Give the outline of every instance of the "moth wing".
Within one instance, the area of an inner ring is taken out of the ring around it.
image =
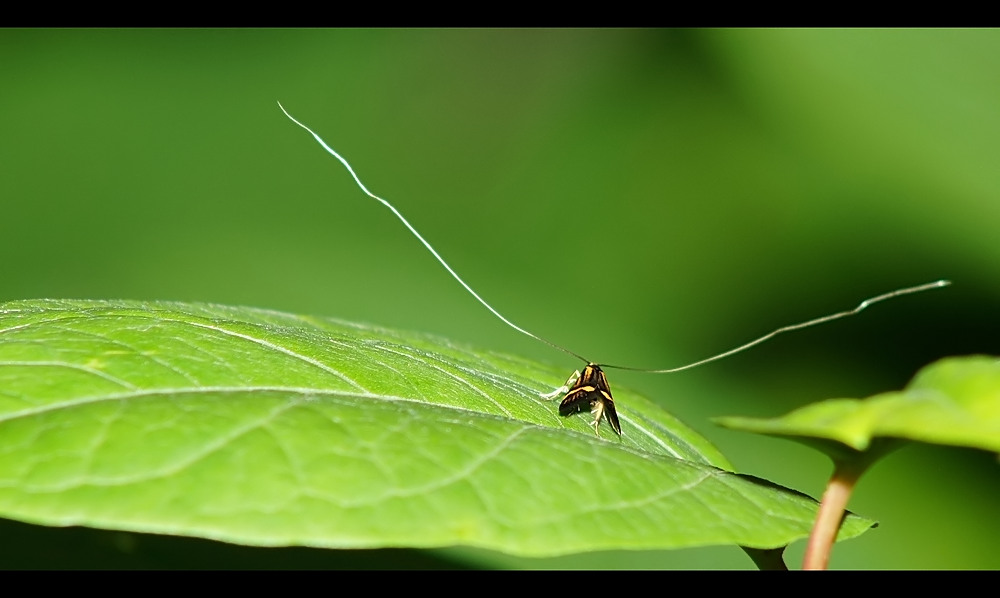
[[[621,437],[622,434],[614,403],[613,398],[612,400],[609,391],[606,395],[604,403],[604,415],[614,431]]]
[[[590,409],[590,405],[592,400],[592,394],[596,392],[595,388],[591,386],[580,386],[570,391],[562,400],[559,407],[559,415],[564,416]]]
[[[595,374],[595,381],[593,384],[596,389],[607,395],[608,399],[612,400],[610,386],[603,371],[598,369]]]

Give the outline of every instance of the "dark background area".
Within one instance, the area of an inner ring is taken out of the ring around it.
[[[393,202],[476,290],[515,323],[598,361],[646,367],[675,367],[726,350],[783,325],[854,307],[861,299],[897,288],[949,277],[955,286],[875,306],[858,317],[784,336],[727,360],[675,375],[610,372],[612,384],[639,389],[719,445],[739,470],[818,496],[831,469],[825,458],[795,444],[723,430],[707,420],[720,415],[775,416],[813,401],[900,389],[921,367],[942,356],[998,352],[1000,177],[1000,31],[979,30],[0,30],[0,300],[39,298],[158,299],[246,305],[417,330],[573,368],[573,360],[504,326],[464,292],[383,207],[362,194],[341,166],[279,112],[277,100],[345,156],[371,190]],[[1000,482],[995,455],[940,447],[911,446],[889,456],[862,479],[850,508],[881,523],[879,528],[834,549],[833,568],[999,568],[1000,524],[995,508]],[[207,541],[1,523],[0,567],[750,567],[738,548],[598,554],[536,560],[458,548],[435,551],[331,551],[234,547]],[[798,566],[801,542],[788,550],[788,564]]]

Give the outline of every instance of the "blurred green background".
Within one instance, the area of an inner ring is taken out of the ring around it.
[[[521,326],[601,362],[670,368],[729,349],[777,327],[855,306],[863,298],[904,286],[950,277],[953,287],[880,305],[858,317],[781,337],[741,355],[691,371],[664,376],[611,371],[611,384],[640,390],[717,443],[739,469],[819,497],[831,468],[822,456],[792,443],[725,431],[707,421],[714,415],[775,416],[812,401],[899,389],[922,366],[943,355],[999,352],[1000,252],[1000,30],[0,30],[0,298],[124,298],[216,302],[327,316],[431,333],[576,369],[578,363],[505,327],[463,291],[383,207],[361,194],[342,167],[280,113],[277,100],[348,158],[370,189],[393,202],[484,298]],[[879,528],[834,549],[832,568],[1000,568],[999,470],[994,455],[915,445],[890,456],[863,477],[850,508],[882,522]],[[624,552],[534,560],[471,550],[347,552],[233,547],[210,542],[3,522],[0,567],[752,567],[736,547],[653,553]],[[804,542],[790,547],[786,561],[798,568]]]

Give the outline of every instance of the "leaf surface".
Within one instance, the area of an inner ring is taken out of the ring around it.
[[[765,419],[734,417],[719,418],[716,422],[730,428],[797,439],[835,454],[839,451],[838,445],[852,451],[867,451],[875,442],[905,440],[975,448],[1000,453],[1000,360],[989,355],[942,359],[922,369],[904,390],[877,395],[866,399],[832,399],[807,406],[777,418]]]
[[[599,439],[588,425],[589,414],[560,418],[556,403],[537,396],[561,384],[569,373],[507,356],[471,350],[441,339],[316,318],[246,308],[158,302],[34,300],[0,304],[0,516],[49,525],[79,525],[212,538],[244,544],[358,547],[471,545],[535,557],[588,550],[660,548],[731,544],[762,548],[779,547],[808,534],[817,505],[808,496],[729,471],[729,463],[711,444],[649,401],[621,388],[614,389],[624,435],[619,439],[604,425]],[[872,522],[850,515],[839,537],[858,536]]]

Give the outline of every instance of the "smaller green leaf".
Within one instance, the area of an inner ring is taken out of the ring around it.
[[[729,428],[795,439],[818,448],[838,459],[843,451],[872,451],[881,454],[903,440],[975,448],[1000,453],[1000,360],[986,355],[944,359],[923,368],[903,391],[885,393],[865,399],[834,399],[810,405],[778,418],[764,419],[737,417],[716,418],[715,422]]]

